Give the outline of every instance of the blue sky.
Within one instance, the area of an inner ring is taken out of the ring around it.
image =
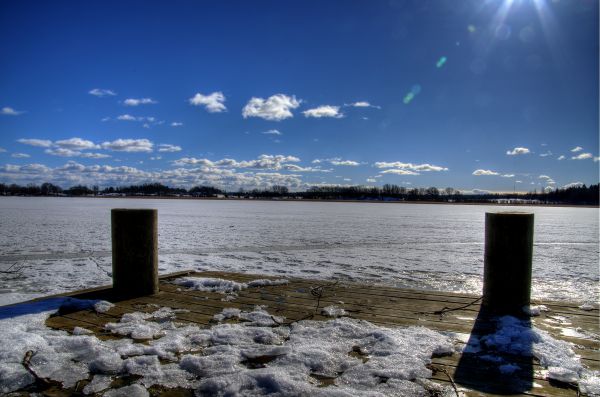
[[[314,184],[400,184],[408,187],[451,186],[466,191],[523,191],[564,186],[575,182],[598,183],[598,2],[594,0],[352,1],[172,1],[165,2],[127,1],[22,1],[0,3],[0,48],[4,56],[0,69],[0,181],[7,183],[54,182],[66,187],[75,184],[119,185],[154,181],[180,186],[207,184],[230,189],[264,187],[279,183],[298,190]]]

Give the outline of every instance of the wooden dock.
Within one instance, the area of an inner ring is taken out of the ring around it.
[[[285,317],[286,321],[305,319],[322,320],[332,319],[322,315],[320,309],[329,305],[338,305],[345,309],[349,317],[366,320],[375,324],[392,327],[423,326],[436,330],[456,333],[463,344],[472,334],[484,332],[492,325],[479,315],[480,305],[477,296],[445,292],[415,290],[342,282],[288,278],[289,284],[249,288],[237,292],[238,297],[231,301],[222,301],[223,294],[190,290],[172,283],[174,279],[184,276],[213,277],[241,282],[276,277],[220,272],[182,272],[160,277],[160,291],[154,295],[116,301],[109,287],[76,292],[67,296],[85,299],[105,299],[116,305],[104,314],[90,310],[83,310],[59,314],[48,318],[46,324],[50,327],[70,332],[77,326],[92,330],[100,339],[117,338],[103,329],[106,323],[118,321],[123,314],[131,312],[152,311],[158,306],[186,310],[177,313],[177,321],[207,327],[214,324],[213,316],[226,308],[252,309],[256,305],[265,305],[270,314]],[[431,367],[434,381],[458,390],[468,396],[493,395],[562,396],[579,396],[576,386],[546,380],[544,368],[534,359],[530,360],[520,357],[512,357],[512,362],[518,362],[531,369],[506,376],[493,372],[488,363],[477,359],[474,354],[454,354],[450,356],[434,357]],[[550,310],[530,319],[533,326],[548,332],[555,338],[574,343],[576,352],[584,365],[593,370],[600,370],[600,321],[598,307],[586,312],[576,305],[563,302],[535,302],[547,306]],[[189,390],[168,391],[158,390],[152,395],[191,395]],[[529,385],[527,389],[519,389],[515,392],[509,385]]]

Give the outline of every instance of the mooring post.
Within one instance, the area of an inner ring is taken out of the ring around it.
[[[155,294],[158,290],[158,218],[156,209],[111,209],[112,265],[113,289],[118,296],[139,296]]]
[[[523,315],[523,307],[530,305],[532,263],[534,224],[534,214],[522,212],[497,212],[495,213],[486,213],[485,224],[484,279],[482,309],[488,312],[499,315],[504,314]]]

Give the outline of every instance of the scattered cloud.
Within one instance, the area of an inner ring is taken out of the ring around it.
[[[516,176],[513,174],[504,174],[499,176],[506,178],[512,178]]]
[[[472,175],[479,176],[488,176],[499,175],[499,173],[491,170],[477,169],[472,174]]]
[[[206,110],[210,113],[218,113],[228,111],[224,103],[226,99],[222,92],[213,92],[213,93],[206,95],[200,93],[196,93],[192,98],[189,98],[189,104],[196,106],[204,106]]]
[[[23,139],[18,139],[17,142],[28,145],[38,147],[49,147],[52,145],[52,141],[48,140],[38,139],[27,139],[21,138]]]
[[[276,94],[266,99],[254,97],[252,97],[244,107],[242,111],[243,118],[256,117],[271,121],[279,121],[293,117],[292,110],[298,108],[302,101],[295,98],[295,96],[290,96],[283,94]]]
[[[93,153],[85,152],[87,153],[82,153],[78,156],[84,158],[88,158],[99,159],[112,157],[110,155],[101,153]]]
[[[240,161],[233,159],[227,158],[216,161],[212,161],[207,159],[187,158],[183,158],[173,161],[173,164],[177,166],[194,165],[200,165],[210,167],[237,168],[270,169],[268,170],[281,170],[285,168],[284,165],[288,163],[300,162],[300,159],[294,156],[276,155],[269,155],[263,154],[258,157],[258,159],[245,161],[247,160]]]
[[[595,162],[599,162],[600,161],[600,157],[597,156],[593,158],[594,163]]]
[[[563,160],[567,158],[563,155],[560,155],[558,158],[558,160]]]
[[[440,166],[432,165],[427,163],[423,164],[418,164],[398,162],[375,162],[374,166],[381,169],[386,168],[394,168],[402,170],[409,170],[417,172],[427,172],[434,171],[432,172],[448,171],[448,168]]]
[[[120,115],[116,118],[119,120],[126,121],[136,121],[138,120],[137,117],[135,117],[131,115],[127,114],[122,114],[124,115]]]
[[[55,141],[53,144],[61,148],[71,149],[76,150],[80,150],[97,149],[101,147],[99,145],[95,144],[91,141],[76,137],[68,139]]]
[[[510,156],[518,155],[522,155],[530,153],[530,151],[528,148],[520,147],[516,147],[512,150],[510,150],[505,153],[508,155],[512,155]]]
[[[25,111],[18,111],[14,109],[11,107],[4,107],[0,110],[0,114],[4,115],[13,116],[17,116],[21,114],[25,113]]]
[[[583,150],[583,148],[579,146],[576,146],[576,147],[570,150],[570,151],[574,153],[579,152]]]
[[[376,183],[377,181],[377,180],[372,178],[368,178],[367,177],[366,182],[371,183]]]
[[[162,156],[153,156],[155,157],[150,157],[150,160],[156,161],[157,160],[161,160],[162,158]]]
[[[7,150],[1,147],[0,148],[0,153],[3,153],[7,151]]]
[[[360,163],[355,161],[349,160],[331,160],[330,163],[335,166],[359,166],[360,164]]]
[[[24,153],[15,153],[11,154],[11,157],[16,158],[27,158],[32,157],[28,154]]]
[[[583,160],[593,158],[593,155],[590,153],[582,153],[576,156],[571,157],[571,159],[576,160]]]
[[[74,157],[78,156],[82,153],[80,152],[69,149],[63,148],[55,148],[51,149],[46,149],[44,153],[49,154],[54,156],[67,157]]]
[[[421,175],[417,172],[405,169],[387,169],[387,170],[380,172],[383,174],[387,174],[406,175]]]
[[[183,123],[181,122],[173,122],[169,125],[172,127],[178,127],[183,126]]]
[[[261,132],[262,134],[271,135],[275,135],[279,136],[283,135],[279,130],[275,129],[271,129],[266,131]]]
[[[340,118],[344,117],[344,114],[340,112],[340,106],[323,105],[318,107],[306,110],[302,112],[305,117],[320,118]]]
[[[136,106],[148,104],[155,104],[159,103],[151,98],[128,98],[123,101],[124,106]]]
[[[552,155],[553,153],[550,151],[546,151],[548,152],[542,153],[538,156],[543,157],[547,157]]]
[[[346,104],[345,103],[344,106],[349,107],[370,108],[372,108],[381,109],[381,107],[379,106],[373,105],[366,101],[357,101],[357,102]]]
[[[100,145],[104,149],[115,151],[132,152],[152,152],[153,148],[153,143],[147,139],[118,139],[111,142],[105,142]]]
[[[117,93],[109,89],[103,89],[95,88],[87,92],[90,94],[98,97],[115,96],[117,95]]]
[[[160,144],[159,147],[158,151],[161,152],[177,152],[182,150],[183,149],[179,146],[168,144]]]
[[[572,182],[568,184],[567,184],[562,187],[564,189],[580,187],[584,186],[584,183],[582,182]]]

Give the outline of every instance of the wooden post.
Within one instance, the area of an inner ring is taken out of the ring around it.
[[[484,279],[482,309],[495,314],[502,314],[523,315],[522,309],[530,303],[533,243],[534,225],[534,217],[533,213],[515,212],[500,212],[496,213],[486,213],[485,225]]]
[[[130,297],[154,294],[158,292],[158,218],[156,209],[111,209],[112,263],[113,289],[117,295]]]

